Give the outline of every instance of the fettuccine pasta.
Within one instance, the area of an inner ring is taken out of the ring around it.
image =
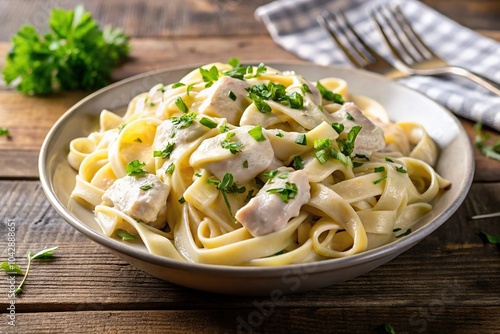
[[[158,85],[132,99],[123,117],[108,110],[101,111],[99,129],[87,137],[74,139],[70,144],[69,163],[78,172],[72,197],[94,210],[96,220],[105,235],[130,242],[142,242],[150,253],[182,261],[211,264],[249,266],[275,266],[350,256],[391,242],[410,233],[413,225],[431,210],[433,200],[451,184],[432,169],[438,158],[438,148],[421,125],[413,123],[391,123],[381,105],[368,97],[351,95],[345,80],[331,77],[312,82],[293,72],[281,72],[265,66],[243,66],[234,59],[229,64],[213,63],[193,70],[178,82]]]

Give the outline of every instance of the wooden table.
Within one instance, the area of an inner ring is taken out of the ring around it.
[[[288,296],[263,315],[257,305],[266,298],[223,296],[195,291],[164,282],[134,268],[70,227],[55,211],[46,199],[38,180],[37,161],[40,145],[49,129],[65,110],[86,94],[81,92],[61,93],[51,97],[26,97],[12,90],[2,89],[0,93],[0,127],[9,127],[11,138],[0,137],[0,254],[3,262],[7,260],[7,223],[15,221],[16,255],[20,266],[25,269],[27,252],[59,245],[55,260],[34,264],[22,295],[15,299],[15,328],[8,326],[8,280],[0,279],[0,332],[39,333],[121,333],[166,332],[227,333],[236,332],[240,326],[246,332],[290,333],[295,332],[368,333],[383,332],[381,325],[389,322],[396,330],[414,333],[500,333],[500,255],[498,247],[483,242],[475,231],[481,230],[500,235],[499,218],[470,221],[470,215],[499,211],[500,185],[500,163],[483,157],[476,149],[476,172],[471,190],[462,206],[444,225],[418,245],[389,263],[367,274],[345,283],[302,294]],[[130,59],[113,73],[114,80],[159,68],[227,60],[231,57],[260,61],[298,59],[274,44],[263,25],[252,17],[255,8],[268,1],[217,0],[212,2],[195,0],[173,1],[89,1],[82,1],[100,22],[123,27],[132,37],[132,51]],[[7,39],[25,22],[41,27],[46,20],[50,6],[74,7],[75,1],[4,1],[0,2],[0,69],[10,46]],[[427,0],[430,5],[462,23],[500,41],[500,2],[491,0],[475,1],[457,0],[442,2]],[[461,119],[472,139],[472,122]],[[243,322],[257,324],[253,327],[243,326]]]

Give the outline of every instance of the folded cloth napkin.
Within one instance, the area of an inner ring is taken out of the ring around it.
[[[315,17],[324,9],[329,10],[342,9],[355,28],[378,53],[390,59],[389,52],[381,41],[368,15],[369,9],[392,0],[278,0],[257,8],[255,16],[265,24],[270,34],[277,44],[300,57],[321,65],[350,65],[347,59],[326,31],[320,27]],[[431,49],[450,64],[465,67],[496,82],[500,82],[500,43],[485,37],[445,17],[422,3],[412,0],[396,1],[416,32]],[[500,132],[500,97],[493,94],[478,85],[463,78],[449,76],[443,77],[433,77],[415,76],[397,80],[403,84],[424,94],[445,106],[457,115],[486,125]]]

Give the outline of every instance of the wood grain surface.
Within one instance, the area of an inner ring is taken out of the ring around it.
[[[384,333],[383,324],[388,322],[400,333],[500,333],[500,248],[484,242],[477,231],[500,235],[500,218],[470,220],[471,215],[500,211],[500,162],[485,158],[475,149],[476,170],[471,191],[456,213],[436,231],[420,243],[392,261],[367,274],[347,282],[302,294],[291,295],[274,302],[265,297],[236,297],[199,292],[162,281],[139,270],[115,256],[74,229],[60,217],[47,200],[38,180],[38,153],[45,135],[61,115],[89,92],[65,92],[49,97],[27,97],[3,86],[0,90],[0,127],[9,127],[10,138],[0,136],[0,260],[7,259],[7,223],[14,221],[16,228],[16,257],[23,270],[27,263],[26,253],[58,245],[55,259],[34,262],[22,295],[16,298],[16,328],[8,327],[9,284],[6,279],[0,280],[0,333],[337,333]],[[214,1],[112,0],[1,0],[0,5],[0,71],[10,47],[9,39],[22,24],[32,24],[43,32],[51,7],[72,8],[81,1],[100,23],[122,27],[131,36],[132,52],[129,59],[113,72],[113,81],[160,68],[179,66],[192,66],[213,61],[224,61],[234,56],[246,61],[302,61],[274,43],[263,25],[254,18],[255,8],[270,1],[218,0]],[[430,6],[474,30],[500,41],[500,0],[455,0],[445,1],[423,0]],[[474,138],[473,122],[461,120],[472,142]]]

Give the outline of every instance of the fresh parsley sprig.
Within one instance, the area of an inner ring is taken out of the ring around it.
[[[48,22],[50,29],[46,35],[41,37],[33,26],[23,26],[12,39],[12,48],[7,56],[3,73],[4,78],[7,84],[15,83],[17,90],[27,95],[46,95],[58,90],[94,90],[109,84],[111,76],[112,69],[125,59],[130,51],[129,38],[122,30],[109,27],[101,29],[90,13],[85,11],[83,5],[79,5],[72,10],[53,9]]]
[[[478,122],[474,126],[476,136],[475,137],[475,146],[478,147],[482,154],[484,154],[486,157],[500,161],[500,138],[497,138],[495,143],[490,143],[492,137],[482,131],[482,123]]]
[[[27,267],[22,280],[18,286],[14,291],[14,295],[18,295],[23,293],[23,287],[29,274],[30,269],[32,261],[38,259],[49,259],[53,258],[53,252],[58,249],[58,245],[54,247],[48,248],[40,251],[34,254],[30,251],[27,256],[28,260]],[[7,262],[1,262],[0,267],[8,274],[16,273],[14,274],[19,275],[23,275],[22,271],[19,266],[14,264],[10,264]]]

